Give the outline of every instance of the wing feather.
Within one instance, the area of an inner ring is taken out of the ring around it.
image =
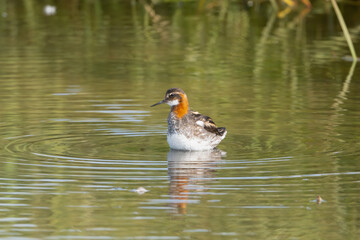
[[[225,130],[225,128],[218,128],[213,120],[209,117],[201,114],[197,112],[192,112],[190,113],[194,116],[196,124],[202,127],[209,132],[213,133],[220,136],[224,134]]]

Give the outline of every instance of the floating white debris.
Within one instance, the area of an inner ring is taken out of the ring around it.
[[[320,203],[327,202],[323,199],[322,199],[320,195],[318,196],[317,196],[316,200],[317,204],[322,204]]]
[[[133,189],[132,191],[137,193],[140,194],[140,195],[145,193],[149,191],[150,190],[148,190],[143,187],[138,187],[137,189]]]
[[[56,13],[56,6],[47,5],[43,8],[45,9],[43,10],[45,15],[49,16],[51,15],[55,15]]]
[[[8,16],[7,12],[3,12],[2,15],[3,18],[6,18]]]
[[[313,200],[309,201],[312,202],[317,202],[315,203],[320,204],[326,202],[326,200],[324,200],[320,195],[318,196],[317,197],[317,198]]]

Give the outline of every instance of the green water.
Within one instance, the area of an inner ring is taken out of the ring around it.
[[[301,5],[284,18],[279,19],[268,1],[249,6],[237,1],[158,1],[152,7],[143,1],[8,1],[0,0],[0,176],[0,239],[296,239],[357,239],[360,235],[360,69],[347,60],[349,51],[330,3],[316,0],[310,12],[305,14]],[[162,99],[169,87],[180,87],[187,93],[191,108],[212,117],[217,125],[227,127],[228,135],[215,152],[170,152],[166,140],[168,106],[148,107]],[[341,4],[356,50],[360,53],[360,18],[358,5]],[[43,12],[46,4],[56,6],[56,14],[48,15]],[[319,195],[326,201],[319,204],[315,201]],[[136,190],[141,187],[149,190],[142,194]]]

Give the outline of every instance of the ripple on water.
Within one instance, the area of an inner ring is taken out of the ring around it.
[[[70,192],[80,188],[86,191],[93,190],[115,190],[122,186],[120,190],[132,191],[133,187],[128,186],[137,182],[140,184],[151,181],[163,181],[167,179],[166,171],[167,167],[166,159],[162,158],[160,152],[152,151],[150,155],[146,152],[134,151],[139,142],[139,138],[147,138],[142,141],[148,141],[147,136],[135,137],[131,137],[116,135],[116,136],[101,134],[96,134],[83,136],[75,135],[58,134],[44,136],[26,135],[8,138],[9,143],[5,147],[7,155],[4,159],[4,164],[13,165],[21,172],[22,177],[14,178],[2,178],[1,184],[3,188],[10,188],[25,192],[30,191],[55,192],[62,186],[71,184]],[[126,141],[126,147],[119,150],[119,145],[118,141]]]

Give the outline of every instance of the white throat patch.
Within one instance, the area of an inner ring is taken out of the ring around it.
[[[175,99],[177,100],[167,101],[166,103],[170,106],[175,106],[179,104],[179,100]]]

